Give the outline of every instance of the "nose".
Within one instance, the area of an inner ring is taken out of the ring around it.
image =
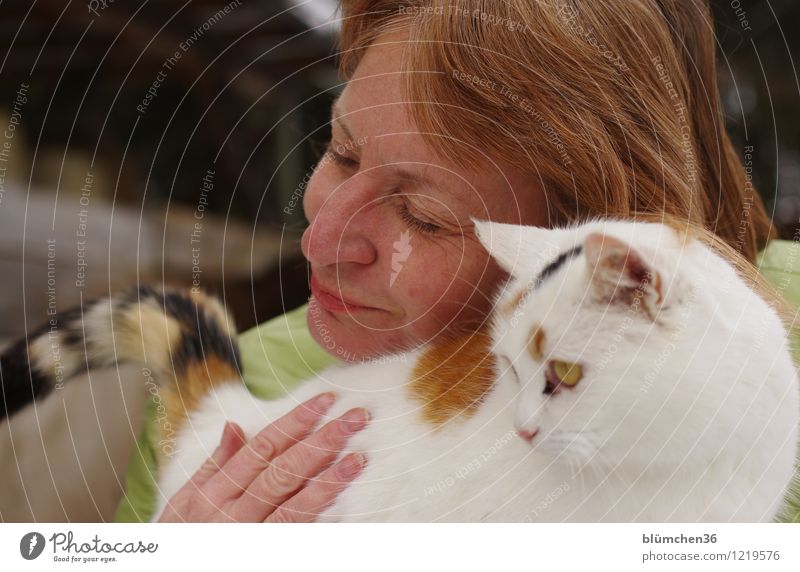
[[[539,427],[536,427],[530,430],[526,429],[517,429],[518,435],[526,441],[531,443],[539,431]]]
[[[306,213],[309,219],[309,225],[304,232],[301,241],[301,250],[308,261],[316,265],[323,266],[345,263],[353,263],[365,265],[372,263],[376,259],[377,253],[371,238],[371,229],[375,226],[375,211],[362,193],[345,188],[347,183],[333,193],[317,208],[306,207]]]

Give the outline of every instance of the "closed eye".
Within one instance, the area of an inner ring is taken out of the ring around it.
[[[346,146],[334,143],[332,139],[331,141],[329,141],[325,150],[325,155],[329,157],[334,163],[346,169],[357,169],[359,165],[359,161],[356,159],[345,155],[342,151],[346,150]]]
[[[404,202],[398,203],[398,213],[405,223],[410,227],[424,233],[433,234],[440,230],[439,226],[429,222],[420,219],[412,215],[408,209],[408,207]]]

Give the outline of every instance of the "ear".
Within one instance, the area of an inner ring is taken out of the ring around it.
[[[477,238],[502,269],[514,276],[527,275],[537,265],[544,254],[555,249],[553,238],[553,230],[537,227],[498,223],[471,218]]]
[[[598,232],[593,232],[584,239],[584,250],[590,275],[591,287],[596,295],[602,300],[633,305],[639,304],[653,318],[663,300],[663,276],[640,253],[623,240]]]

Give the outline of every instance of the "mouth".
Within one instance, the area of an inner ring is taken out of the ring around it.
[[[310,281],[310,285],[312,294],[323,308],[332,312],[352,312],[362,310],[370,310],[375,308],[362,305],[352,301],[344,299],[327,289],[320,286],[316,279],[312,274]]]

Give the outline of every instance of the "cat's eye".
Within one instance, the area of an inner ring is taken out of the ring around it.
[[[579,363],[568,362],[559,360],[551,360],[554,372],[559,380],[567,386],[573,386],[577,384],[582,377],[582,369]]]
[[[544,393],[549,394],[557,393],[560,386],[574,387],[580,381],[583,376],[582,367],[579,363],[560,360],[548,360],[547,367],[545,373],[546,383]]]

